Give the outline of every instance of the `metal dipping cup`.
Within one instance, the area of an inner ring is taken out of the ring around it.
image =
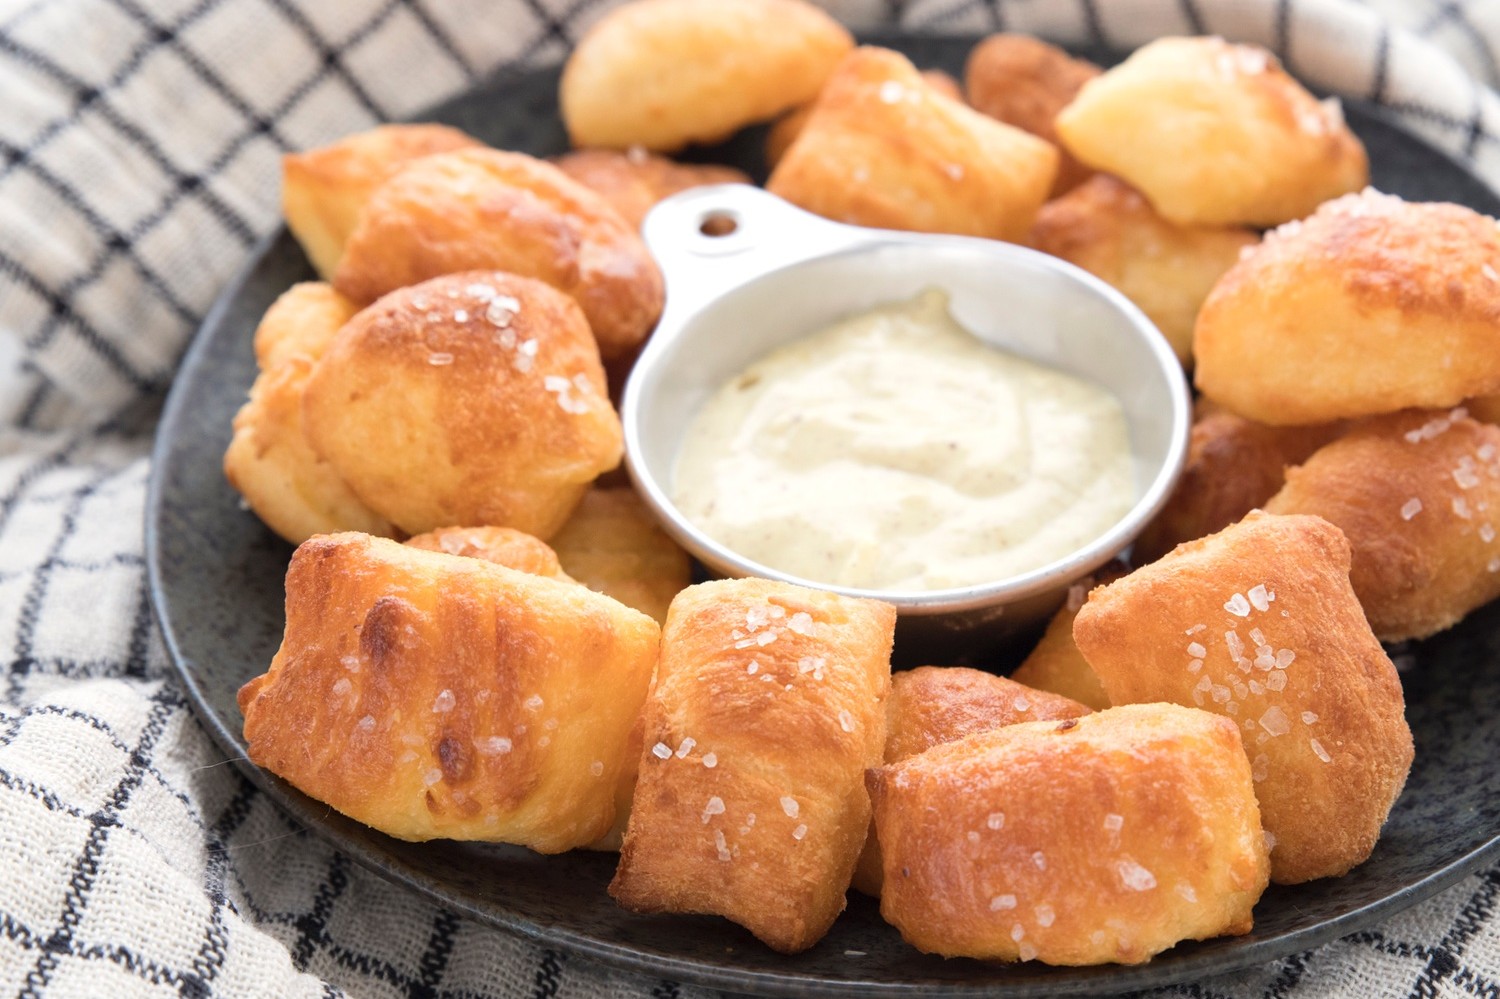
[[[628,470],[644,498],[673,537],[712,571],[727,576],[755,576],[890,602],[898,608],[897,661],[939,664],[991,654],[1011,639],[1031,632],[1063,602],[1069,587],[1125,549],[1165,503],[1184,465],[1191,422],[1190,397],[1180,364],[1164,337],[1127,298],[1079,268],[1032,250],[993,240],[878,230],[827,222],[753,186],[719,185],[685,191],[655,206],[642,227],[645,241],[666,275],[666,309],[627,382],[621,412]],[[841,318],[911,298],[931,286],[947,291],[953,318],[987,343],[1105,386],[1118,398],[1127,419],[1137,496],[1128,513],[1108,530],[1062,559],[1018,575],[962,587],[928,591],[857,589],[805,579],[750,560],[710,537],[683,516],[670,498],[675,464],[687,427],[712,394],[766,352],[825,328]]]

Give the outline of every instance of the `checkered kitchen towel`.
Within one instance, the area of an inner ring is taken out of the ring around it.
[[[193,327],[259,237],[277,224],[277,156],[383,120],[411,115],[505,64],[556,61],[605,4],[568,0],[0,0],[0,649],[7,684],[0,698],[0,994],[27,996],[691,996],[701,991],[616,973],[468,921],[378,879],[288,821],[232,767],[195,722],[166,664],[143,586],[142,510],[154,416]],[[1268,45],[1313,84],[1385,104],[1500,187],[1500,69],[1500,0],[912,0],[826,0],[850,24],[982,32],[1000,28],[1128,48],[1160,33],[1211,32]],[[1366,933],[1241,975],[1167,992],[1193,996],[1500,995],[1500,865]]]

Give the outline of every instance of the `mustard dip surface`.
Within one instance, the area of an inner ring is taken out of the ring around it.
[[[1044,566],[1083,547],[1124,517],[1135,499],[1126,422],[1117,399],[1102,387],[986,345],[950,318],[947,293],[930,288],[912,300],[874,309],[768,353],[720,388],[690,424],[675,469],[673,502],[702,532],[746,558],[807,580],[856,588],[911,591],[945,589],[995,581]]]

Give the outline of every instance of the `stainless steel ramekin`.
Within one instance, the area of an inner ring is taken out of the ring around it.
[[[988,652],[1011,636],[1031,629],[1060,604],[1070,586],[1126,548],[1165,501],[1184,464],[1191,419],[1189,393],[1179,363],[1164,337],[1127,298],[1084,271],[1043,254],[999,241],[876,230],[828,222],[752,186],[723,185],[690,190],[659,204],[646,219],[643,236],[666,275],[666,311],[627,382],[622,411],[628,469],[641,493],[675,539],[713,571],[728,576],[757,576],[887,601],[898,607],[898,644],[905,660],[941,663]],[[770,350],[826,327],[842,317],[908,298],[934,285],[948,291],[954,319],[981,338],[1007,350],[1103,385],[1118,397],[1128,421],[1137,499],[1126,516],[1083,548],[1034,571],[977,585],[930,591],[864,590],[818,583],[752,561],[712,539],[684,517],[670,499],[674,467],[686,428],[697,411],[721,385]]]

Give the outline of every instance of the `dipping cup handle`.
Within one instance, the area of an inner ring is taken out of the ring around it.
[[[688,316],[728,291],[771,271],[858,244],[868,237],[868,231],[824,220],[756,187],[744,184],[723,184],[688,189],[661,202],[650,211],[642,226],[643,239],[664,273],[666,284],[666,307],[656,337],[675,328],[677,317]]]

